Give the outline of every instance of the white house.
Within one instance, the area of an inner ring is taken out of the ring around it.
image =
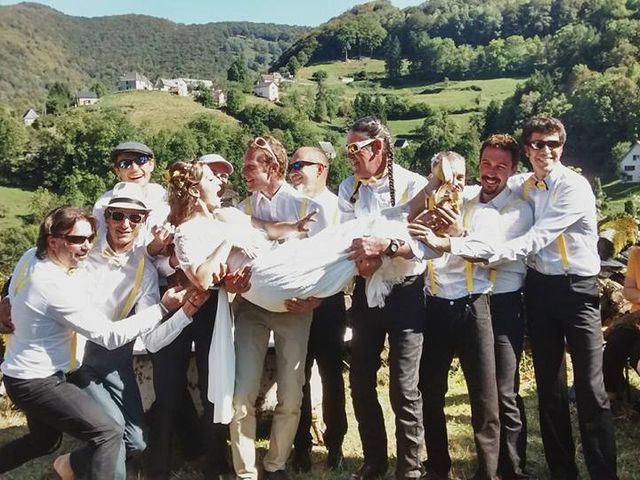
[[[142,75],[137,72],[133,72],[127,74],[120,78],[118,82],[118,90],[122,91],[131,90],[153,90],[153,86],[146,76]]]
[[[260,81],[255,84],[253,88],[253,92],[256,96],[268,99],[270,101],[275,102],[279,100],[279,89],[278,85],[274,82],[265,83]]]
[[[620,164],[620,173],[623,182],[636,183],[640,182],[640,141],[636,141],[632,146],[628,152],[623,158]]]
[[[194,79],[188,78],[182,78],[182,79],[187,85],[190,89],[194,89],[201,85],[202,86],[206,88],[212,89],[213,87],[213,81],[209,80]]]
[[[278,85],[282,82],[283,78],[281,74],[277,72],[273,72],[275,73],[267,74],[260,74],[259,78],[258,83],[274,83]]]
[[[78,91],[74,97],[75,104],[77,107],[81,106],[97,104],[98,100],[98,96],[95,92],[91,91]]]
[[[181,78],[173,79],[169,79],[159,78],[155,85],[155,90],[166,91],[175,94],[179,96],[188,96],[188,87],[186,82]]]
[[[32,109],[30,109],[26,111],[22,117],[24,125],[27,126],[31,126],[39,117],[39,115]]]

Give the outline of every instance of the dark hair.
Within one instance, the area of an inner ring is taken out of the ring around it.
[[[355,121],[349,128],[349,131],[362,133],[366,134],[370,139],[379,138],[383,140],[387,163],[387,173],[389,180],[389,185],[391,200],[391,206],[395,206],[395,189],[393,173],[394,153],[391,140],[391,135],[389,129],[381,120],[374,116],[367,116]]]
[[[510,153],[512,162],[512,167],[516,168],[519,162],[520,152],[520,147],[516,139],[510,135],[506,134],[492,134],[486,139],[482,143],[480,151],[480,159],[485,149],[489,147],[509,152]]]
[[[566,140],[566,131],[564,126],[558,118],[542,116],[540,117],[535,117],[529,120],[523,127],[522,140],[523,145],[527,145],[533,133],[552,134],[557,133],[559,137],[560,142],[564,144]]]
[[[87,221],[91,226],[93,234],[96,230],[96,223],[94,218],[77,207],[67,205],[53,209],[48,213],[40,224],[38,237],[36,243],[36,255],[40,260],[46,257],[48,246],[47,240],[49,236],[56,235],[64,235],[72,229],[78,221]]]

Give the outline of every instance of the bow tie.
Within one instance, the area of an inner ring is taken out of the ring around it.
[[[359,184],[367,186],[372,185],[376,183],[384,177],[384,175],[383,175],[379,177],[373,176],[369,178],[365,179],[357,177],[356,180]]]
[[[103,250],[102,255],[103,257],[108,259],[109,264],[115,267],[120,268],[126,264],[126,258],[120,255],[118,255],[109,250]]]
[[[529,183],[531,188],[534,188],[539,190],[544,191],[548,190],[548,187],[545,181],[546,180],[539,180],[534,177],[535,176],[530,176],[532,177],[529,177],[528,182]]]

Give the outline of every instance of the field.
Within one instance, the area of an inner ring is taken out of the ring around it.
[[[453,461],[451,479],[463,479],[472,477],[475,467],[475,450],[470,422],[470,412],[464,380],[460,368],[455,365],[450,372],[446,411],[448,425],[450,453]],[[521,390],[527,410],[528,432],[527,470],[531,478],[540,480],[549,478],[541,443],[537,414],[537,405],[534,382],[529,358],[525,356],[522,367],[522,381]],[[361,447],[349,398],[347,398],[347,411],[349,427],[344,446],[345,466],[343,470],[335,473],[328,471],[324,465],[326,454],[323,447],[315,446],[313,450],[313,468],[311,473],[292,475],[293,480],[346,480],[362,461]],[[640,459],[637,455],[637,446],[640,439],[640,431],[637,427],[640,416],[626,406],[615,420],[618,446],[618,471],[621,480],[634,480],[640,478]],[[35,480],[55,478],[50,465],[57,454],[53,454],[42,458],[9,473],[0,476],[0,480]],[[26,433],[24,417],[19,413],[5,407],[0,409],[0,444]],[[392,462],[386,478],[393,479],[394,427],[388,396],[386,367],[382,367],[379,383],[379,398],[384,409],[389,443],[389,454]],[[580,478],[587,478],[577,429],[575,405],[571,406]],[[204,478],[195,471],[192,464],[177,472],[173,478],[184,480],[199,480]],[[66,438],[59,453],[67,451],[75,445],[76,441]],[[631,373],[634,395],[639,384],[637,376]],[[267,444],[265,440],[260,440],[259,449],[263,454]]]
[[[612,213],[616,213],[624,211],[624,203],[630,199],[634,201],[636,209],[640,208],[640,184],[636,183],[624,183],[619,180],[616,180],[603,185],[603,190],[607,198],[606,203],[608,212]]]
[[[0,186],[0,230],[21,225],[22,223],[21,217],[25,216],[29,214],[29,203],[33,193],[16,188],[4,187]]]
[[[162,129],[177,129],[198,115],[205,114],[210,115],[225,123],[236,123],[235,119],[218,110],[208,109],[196,102],[189,96],[181,97],[164,92],[134,91],[130,92],[122,92],[108,95],[101,99],[98,105],[102,107],[117,107],[127,114],[133,123],[155,131]]]

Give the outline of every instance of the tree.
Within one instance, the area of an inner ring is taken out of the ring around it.
[[[95,82],[90,88],[89,90],[95,93],[100,98],[101,98],[108,94],[108,90],[104,83],[100,82]]]
[[[194,100],[202,105],[207,108],[213,108],[216,106],[211,89],[207,88],[203,86],[198,86],[194,91]]]
[[[227,71],[227,80],[236,82],[243,83],[248,79],[248,71],[246,66],[243,60],[238,57],[231,65]]]
[[[28,134],[23,124],[17,119],[6,109],[0,109],[0,177],[6,181],[10,179],[14,182],[16,178],[22,178],[22,176],[16,177],[19,162],[23,155],[27,145],[28,139]]]
[[[236,116],[241,112],[245,105],[246,101],[246,96],[242,90],[238,89],[230,89],[227,94],[226,105],[226,109],[229,114]]]
[[[55,82],[47,87],[48,92],[46,102],[46,113],[54,115],[58,115],[68,110],[72,103],[72,95],[68,86],[61,82]]]
[[[402,62],[401,55],[401,49],[400,42],[397,36],[393,35],[388,41],[385,50],[385,68],[387,75],[387,79],[392,83],[396,82],[401,76],[401,66]]]
[[[324,81],[328,78],[328,73],[324,70],[318,70],[313,73],[313,74],[311,78],[312,80],[317,82],[320,83]]]

